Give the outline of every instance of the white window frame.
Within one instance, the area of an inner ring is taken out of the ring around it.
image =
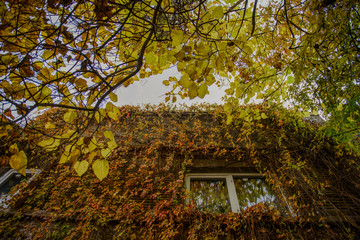
[[[19,172],[14,169],[9,169],[4,175],[0,177],[0,187],[14,175],[16,174],[20,174]],[[4,203],[9,200],[15,195],[20,191],[18,191],[12,195],[8,194],[1,196],[0,197],[0,207],[7,208],[8,208],[8,205]],[[26,169],[26,175],[31,174],[32,176],[26,181],[28,182],[32,181],[35,177],[37,175],[42,171],[38,169]]]
[[[234,182],[234,178],[254,178],[261,179],[265,178],[263,174],[257,173],[191,173],[186,175],[185,179],[185,183],[186,189],[190,192],[191,192],[190,185],[190,181],[195,179],[202,180],[221,179],[225,179],[230,201],[231,207],[231,211],[237,213],[241,211],[239,204]],[[291,208],[290,208],[288,203],[282,191],[281,192],[282,197],[285,201],[285,203],[287,206],[291,215],[293,214]],[[190,203],[190,199],[186,199],[188,205]]]

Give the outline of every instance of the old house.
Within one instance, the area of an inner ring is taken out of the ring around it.
[[[24,239],[29,238],[54,239],[260,239],[339,239],[359,237],[360,203],[359,154],[321,133],[316,124],[304,122],[285,110],[255,106],[247,116],[235,115],[229,124],[221,108],[191,108],[181,111],[162,108],[143,110],[131,107],[121,108],[121,116],[116,121],[105,118],[97,128],[113,131],[118,147],[109,159],[110,165],[109,175],[100,182],[90,169],[79,178],[72,167],[74,162],[59,164],[59,150],[51,152],[38,152],[29,150],[34,160],[29,164],[42,170],[32,181],[23,182],[13,193],[7,208],[3,208],[1,213],[0,236],[5,239]],[[40,121],[34,123],[42,125]]]

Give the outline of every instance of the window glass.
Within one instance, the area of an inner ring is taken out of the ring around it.
[[[2,196],[8,194],[13,186],[18,185],[23,179],[27,179],[24,176],[19,173],[15,173],[17,174],[13,174],[5,181],[3,183],[0,187],[0,195]]]
[[[225,179],[207,180],[203,180],[191,179],[190,183],[191,195],[191,200],[194,204],[197,209],[205,211],[210,211],[216,213],[226,213],[231,211],[231,207],[227,188]]]
[[[254,178],[234,178],[234,182],[240,209],[244,209],[259,203],[263,203],[268,206],[272,206],[280,211],[280,202],[274,191],[271,190],[270,186],[266,183],[264,179]]]
[[[9,195],[10,190],[16,185],[17,185],[22,181],[28,180],[30,181],[33,177],[35,175],[40,172],[39,170],[35,170],[31,169],[26,170],[26,177],[19,173],[15,170],[11,169],[2,176],[0,176],[0,207],[6,208],[9,206],[5,203],[10,199],[11,199],[12,195]]]

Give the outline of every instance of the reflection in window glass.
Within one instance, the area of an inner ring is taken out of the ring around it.
[[[19,173],[15,173],[17,174],[12,174],[2,185],[1,183],[0,190],[0,195],[3,196],[8,194],[13,186],[20,184],[20,183],[25,177]]]
[[[272,206],[280,211],[281,207],[280,201],[276,195],[267,184],[264,179],[238,178],[234,178],[234,182],[237,195],[240,209],[244,210],[246,208],[254,205],[259,203],[263,203],[269,207]]]
[[[191,180],[190,183],[191,195],[191,199],[198,210],[209,211],[216,213],[226,213],[231,211],[231,207],[227,188],[225,179],[223,180]]]

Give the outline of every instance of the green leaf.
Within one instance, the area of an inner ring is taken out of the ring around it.
[[[338,112],[339,111],[342,111],[343,109],[343,105],[341,104],[340,103],[337,107]]]
[[[79,176],[82,176],[87,170],[89,165],[88,161],[84,160],[82,161],[78,161],[74,164],[74,168]]]
[[[290,76],[287,77],[287,80],[288,84],[291,84],[295,82],[295,78],[294,77],[290,75]]]
[[[102,159],[100,160],[96,160],[92,165],[93,170],[98,179],[101,181],[108,175],[109,171],[109,164],[107,160]]]

